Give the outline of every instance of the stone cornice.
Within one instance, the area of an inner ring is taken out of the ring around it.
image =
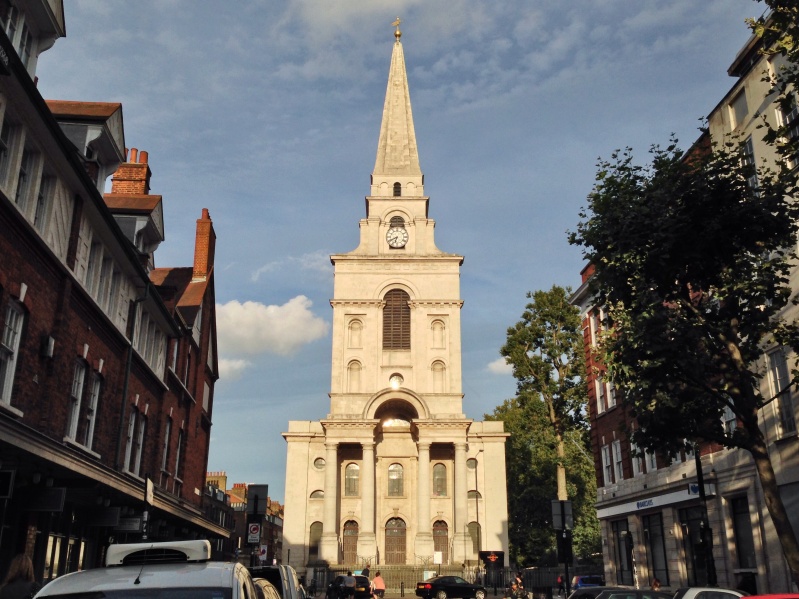
[[[376,306],[380,307],[384,306],[385,301],[378,299],[331,299],[330,302],[331,306],[344,306],[351,305],[372,306]]]
[[[417,307],[442,306],[454,306],[460,308],[462,307],[464,303],[463,300],[412,300],[408,303],[412,308]]]

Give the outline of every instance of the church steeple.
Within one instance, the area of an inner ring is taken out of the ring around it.
[[[423,176],[420,168],[405,64],[398,19],[393,23],[396,27],[394,43],[374,170],[372,175],[371,196],[391,196],[396,195],[420,197],[424,195],[423,184]],[[396,192],[399,183],[400,195]]]

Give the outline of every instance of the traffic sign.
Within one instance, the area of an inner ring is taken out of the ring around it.
[[[261,526],[260,523],[248,523],[248,543],[259,543],[260,539]]]

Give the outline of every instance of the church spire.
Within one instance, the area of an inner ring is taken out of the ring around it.
[[[400,18],[391,24],[396,27],[395,36],[377,151],[376,161],[372,177],[372,196],[394,195],[411,196],[423,196],[423,176],[420,168],[403,49],[400,39],[402,35],[399,28]],[[400,195],[395,191],[399,183]]]

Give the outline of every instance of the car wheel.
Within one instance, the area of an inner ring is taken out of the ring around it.
[[[447,599],[447,595],[445,591],[443,590],[439,590],[436,594],[436,599]]]
[[[484,590],[480,589],[476,591],[475,595],[475,599],[485,599],[485,597],[486,595]]]

